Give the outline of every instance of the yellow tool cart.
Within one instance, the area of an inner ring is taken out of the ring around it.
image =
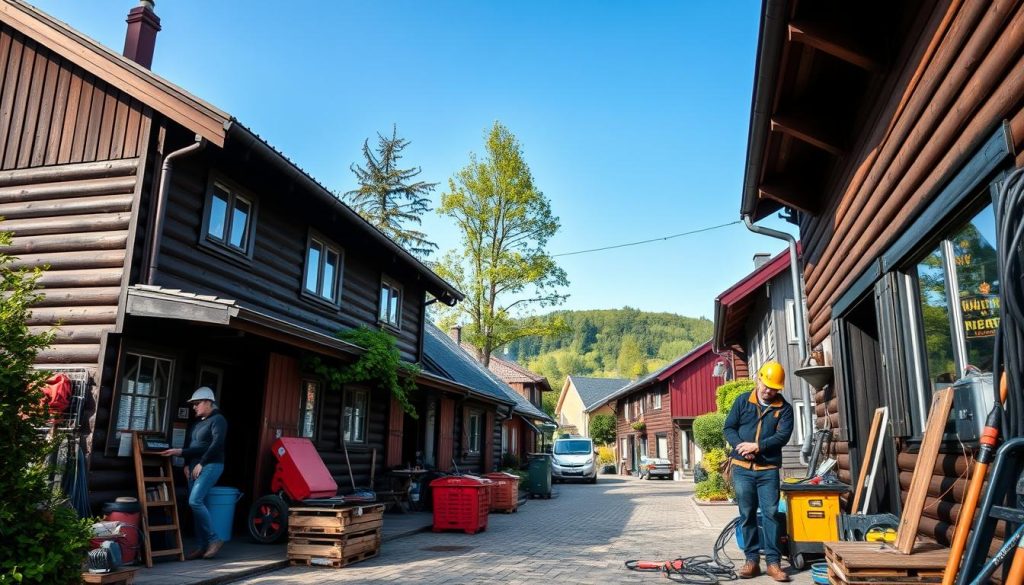
[[[807,565],[807,557],[824,557],[823,542],[840,540],[839,527],[839,518],[841,514],[841,496],[850,491],[850,486],[840,483],[819,484],[801,483],[783,483],[780,487],[786,505],[787,531],[790,562],[795,569],[804,569]]]

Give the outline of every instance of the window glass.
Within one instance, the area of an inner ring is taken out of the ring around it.
[[[940,245],[917,265],[917,272],[923,334],[927,353],[928,376],[932,390],[936,389],[936,384],[948,384],[956,379],[956,367],[950,327],[949,309],[947,300],[943,256]]]
[[[317,399],[319,392],[320,383],[313,381],[305,381],[303,384],[303,389],[300,401],[299,436],[312,439],[314,436],[316,428],[317,406]]]
[[[668,457],[668,441],[666,435],[656,435],[656,457],[659,458],[664,459]]]
[[[169,360],[138,354],[128,353],[121,381],[121,390],[116,427],[116,434],[119,439],[123,431],[131,431],[140,430],[166,432],[167,406],[173,363]]]
[[[381,287],[379,314],[379,321],[397,328],[400,324],[401,288],[388,280],[383,280]]]
[[[479,413],[471,413],[469,417],[469,432],[468,451],[474,453],[479,453],[481,449],[481,417]]]
[[[221,189],[215,187],[211,199],[211,204],[209,222],[207,232],[210,236],[222,241],[225,240],[227,221],[227,214],[229,195]]]
[[[305,288],[309,291],[315,293],[318,291],[319,271],[322,253],[322,246],[317,240],[311,240],[307,254],[307,268]]]
[[[1000,287],[995,246],[995,229],[994,214],[990,205],[962,229],[951,237],[960,309],[960,320],[966,347],[967,364],[986,372],[992,371],[995,333],[999,323],[999,297]]]
[[[339,256],[337,252],[328,248],[326,252],[321,296],[331,300],[335,300],[335,285],[337,281],[337,274],[339,263]]]
[[[244,249],[248,234],[248,226],[251,206],[248,202],[240,197],[236,197],[230,227],[230,237],[229,244],[237,248]]]
[[[346,393],[345,405],[343,413],[344,425],[344,441],[351,443],[366,443],[366,419],[367,397],[366,391],[358,390],[353,390]]]

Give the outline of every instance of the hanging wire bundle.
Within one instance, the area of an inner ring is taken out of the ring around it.
[[[1024,361],[1024,259],[1021,251],[1024,235],[1024,169],[1018,169],[1011,173],[1001,185],[995,198],[995,214],[999,277],[1001,298],[1000,311],[1000,324],[995,345],[994,376],[997,398],[999,374],[1003,370],[1007,377],[1008,386],[1006,427],[1004,437],[1016,437],[1024,434],[1024,396],[1021,392],[1024,387],[1024,373],[1020,370]]]

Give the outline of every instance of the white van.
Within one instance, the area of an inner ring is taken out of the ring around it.
[[[563,481],[571,479],[582,480],[595,484],[597,480],[596,454],[593,442],[590,438],[582,437],[569,437],[555,440],[552,449],[552,480],[557,481]]]

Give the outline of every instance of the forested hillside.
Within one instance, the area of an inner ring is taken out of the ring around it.
[[[635,379],[657,369],[711,338],[713,324],[709,319],[686,317],[669,313],[650,313],[627,307],[622,309],[579,311],[556,311],[548,316],[565,322],[562,335],[546,337],[531,337],[518,340],[508,346],[506,356],[547,377],[557,394],[568,374],[596,377],[615,377]]]

